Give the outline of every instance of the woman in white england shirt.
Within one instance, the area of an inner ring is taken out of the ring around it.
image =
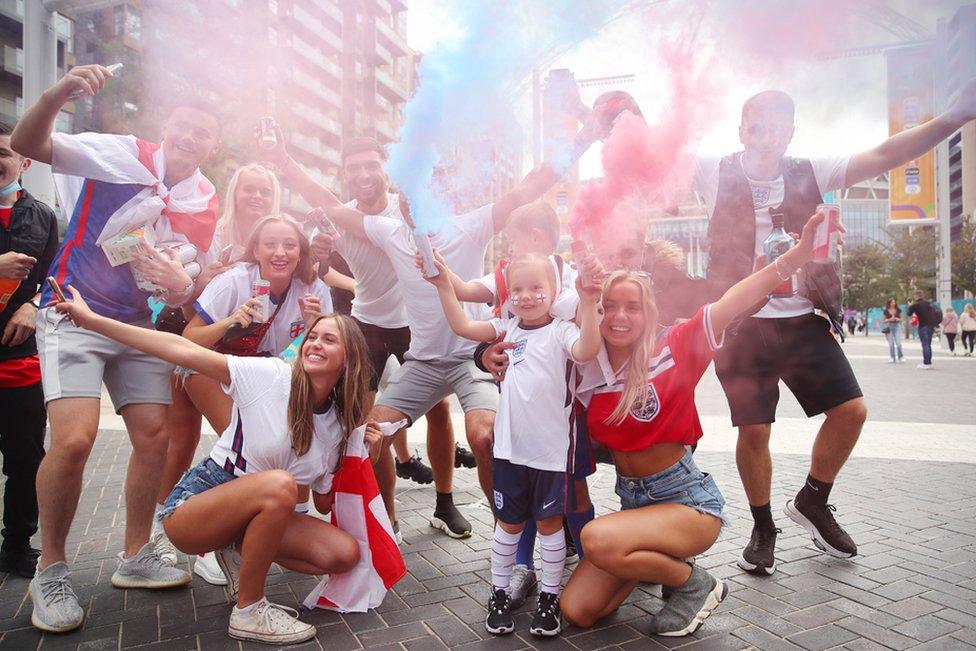
[[[222,355],[171,333],[147,331],[94,314],[76,290],[69,286],[71,298],[56,307],[80,326],[215,380],[234,401],[234,416],[207,459],[189,471],[175,486],[163,510],[163,522],[167,535],[179,549],[191,555],[216,549],[237,604],[231,613],[228,634],[235,638],[277,643],[297,643],[314,637],[315,629],[264,597],[264,583],[271,562],[308,574],[342,573],[354,567],[360,558],[358,544],[351,536],[326,522],[294,512],[299,483],[311,486],[316,507],[322,513],[331,511],[333,475],[342,456],[349,433],[365,421],[369,380],[365,341],[349,317],[337,315],[314,318],[293,368],[281,359]],[[372,422],[364,435],[372,455],[378,453],[382,434]]]

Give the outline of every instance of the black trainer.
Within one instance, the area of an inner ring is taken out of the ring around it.
[[[8,547],[4,546],[0,551],[0,572],[4,572],[30,579],[34,577],[38,558],[41,554],[40,550],[28,546],[22,547]]]
[[[433,480],[433,473],[431,468],[422,462],[421,457],[415,454],[406,463],[401,463],[397,460],[395,460],[396,473],[397,477],[410,480],[419,484],[430,484]]]
[[[787,502],[784,511],[789,518],[807,529],[815,546],[829,555],[839,558],[849,558],[855,556],[858,548],[852,539],[835,520],[832,512],[836,511],[836,507],[830,504],[822,506],[805,504],[796,498]]]
[[[568,564],[576,562],[579,560],[579,554],[569,529],[564,520],[564,531],[566,550],[566,556],[565,563]]]
[[[485,624],[486,630],[490,633],[498,635],[511,633],[514,629],[514,619],[511,614],[510,601],[508,594],[502,589],[495,589],[492,595],[489,599],[487,607],[488,612],[486,617]]]
[[[751,574],[763,576],[768,576],[774,574],[776,563],[774,553],[777,534],[783,532],[777,528],[771,529],[754,525],[749,543],[744,549],[740,558],[737,563],[740,568]]]
[[[545,636],[555,636],[561,631],[561,616],[558,595],[548,592],[541,592],[538,599],[537,609],[530,626],[530,633],[534,635]]]
[[[430,526],[443,531],[449,536],[453,538],[467,538],[471,536],[472,528],[470,523],[459,511],[453,503],[435,510],[430,520]]]
[[[456,444],[455,451],[454,468],[475,468],[477,464],[473,453],[459,444]]]

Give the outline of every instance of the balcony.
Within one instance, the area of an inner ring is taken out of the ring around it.
[[[412,53],[406,42],[405,38],[394,29],[392,25],[382,19],[378,18],[375,21],[376,31],[379,42],[390,51],[393,56],[402,56]]]
[[[22,49],[4,45],[0,56],[0,69],[13,75],[22,76],[24,63],[24,54]]]
[[[377,67],[374,72],[377,83],[377,91],[393,104],[405,102],[409,100],[409,95],[404,87],[400,84],[386,71],[381,68]]]
[[[396,141],[396,131],[388,121],[380,119],[375,122],[375,129],[379,137],[386,141]]]
[[[295,85],[304,90],[313,94],[329,103],[333,108],[342,109],[342,99],[340,95],[326,87],[322,82],[296,68],[292,68],[291,73],[291,78]]]
[[[344,25],[344,16],[342,10],[333,2],[325,2],[320,8],[340,25]]]
[[[294,5],[292,12],[292,17],[297,24],[313,34],[317,40],[328,44],[337,52],[342,52],[342,44],[341,35],[337,35],[333,30],[328,27],[317,18],[304,10],[300,6]]]
[[[19,22],[23,22],[24,12],[24,0],[0,0],[0,13]]]
[[[330,60],[330,56],[297,37],[291,38],[291,45],[292,49],[305,58],[309,62],[328,73],[337,81],[341,82],[342,76],[342,70],[339,65]]]

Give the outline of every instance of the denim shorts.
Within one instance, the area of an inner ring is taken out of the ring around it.
[[[198,465],[187,471],[176,485],[164,503],[163,509],[159,516],[160,520],[173,514],[177,508],[193,496],[235,479],[234,475],[226,471],[212,459],[208,457]]]
[[[731,523],[723,512],[725,501],[712,476],[701,471],[695,463],[689,450],[683,458],[667,469],[658,473],[643,477],[627,477],[618,475],[615,492],[621,498],[621,510],[627,510],[651,505],[668,503],[683,504],[703,513],[717,517],[725,524]]]

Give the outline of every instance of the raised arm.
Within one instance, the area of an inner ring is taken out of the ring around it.
[[[433,277],[424,276],[426,280],[436,287],[446,318],[454,333],[469,340],[485,342],[493,340],[496,335],[494,328],[489,322],[470,320],[463,310],[455,294],[449,278],[449,270],[440,260],[434,260],[440,274]]]
[[[600,350],[601,338],[599,330],[598,302],[601,291],[599,285],[583,286],[579,277],[576,278],[577,289],[580,299],[577,315],[579,321],[580,339],[575,342],[572,349],[573,357],[577,362],[586,362],[595,358]]]
[[[434,248],[434,258],[446,269],[446,273],[454,290],[455,295],[459,301],[488,304],[494,302],[494,295],[489,288],[479,282],[473,281],[465,281],[448,267],[442,255]],[[418,251],[415,255],[415,265],[423,274],[423,259]]]
[[[945,112],[931,120],[891,137],[876,147],[853,156],[848,164],[845,180],[845,185],[850,186],[865,180],[870,179],[919,157],[930,150],[969,121],[976,119],[976,77],[967,83],[953,105]]]
[[[75,67],[68,71],[55,85],[43,92],[39,99],[25,111],[11,135],[11,148],[23,156],[48,164],[52,163],[52,144],[51,137],[60,109],[71,99],[71,95],[78,92],[92,96],[98,93],[112,73],[104,66],[94,64]]]
[[[823,213],[817,213],[809,219],[803,229],[799,243],[778,259],[775,263],[766,266],[740,281],[727,290],[711,307],[711,319],[712,327],[716,334],[724,331],[727,326],[741,314],[758,303],[772,290],[784,280],[779,275],[788,276],[812,260],[813,243],[816,227],[824,218]]]
[[[347,233],[363,240],[368,241],[364,225],[365,214],[360,211],[350,207],[345,206],[341,204],[326,207],[326,214],[338,227]]]
[[[67,288],[71,296],[70,300],[56,304],[55,309],[60,313],[69,315],[75,324],[173,364],[180,365],[212,378],[226,385],[230,383],[230,377],[226,356],[198,345],[183,337],[173,334],[125,324],[92,312],[76,289],[70,284]]]

